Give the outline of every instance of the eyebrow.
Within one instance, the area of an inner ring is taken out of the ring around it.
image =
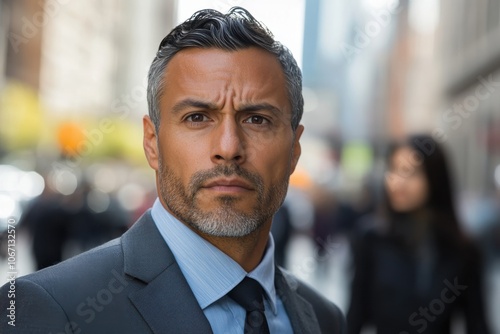
[[[207,110],[217,110],[218,108],[216,104],[209,102],[195,99],[191,98],[187,98],[178,102],[173,106],[172,111],[174,114],[180,112],[184,109],[189,108],[197,108]],[[282,114],[281,110],[275,106],[271,104],[263,102],[265,103],[250,104],[246,104],[237,109],[236,111],[241,112],[250,112],[262,110],[266,110],[271,112],[276,115]]]
[[[174,114],[179,112],[187,108],[196,108],[208,110],[216,110],[217,106],[215,104],[205,101],[189,98],[182,100],[177,103],[173,106],[172,111]]]
[[[271,104],[267,103],[263,102],[265,103],[252,104],[244,105],[240,107],[237,111],[246,112],[250,112],[262,110],[266,110],[271,112],[275,115],[278,116],[283,113],[282,112],[279,108],[276,107]]]

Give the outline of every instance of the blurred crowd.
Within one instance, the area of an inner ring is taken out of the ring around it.
[[[346,242],[348,250],[344,271],[347,301],[344,307],[348,321],[350,333],[361,333],[366,326],[377,328],[379,333],[413,332],[438,333],[448,332],[457,319],[466,325],[469,333],[491,333],[488,314],[493,314],[485,298],[488,288],[484,278],[489,269],[500,264],[500,201],[493,203],[496,213],[486,215],[491,221],[484,224],[484,230],[472,234],[466,230],[456,209],[456,194],[454,190],[453,171],[444,148],[431,136],[419,135],[391,143],[384,151],[385,163],[379,174],[368,176],[357,196],[341,194],[330,187],[292,177],[289,193],[283,205],[274,217],[272,232],[276,245],[276,263],[294,271],[292,255],[301,246],[293,242],[299,238],[308,238],[312,247],[313,275],[323,277],[322,286],[340,284],[329,277],[333,263],[330,258],[338,258],[336,244]],[[154,186],[146,175],[140,175],[117,161],[90,166],[75,174],[47,174],[44,180],[41,193],[20,202],[21,213],[18,231],[30,244],[37,271],[120,236],[146,210],[151,206],[155,198]],[[5,230],[2,239],[7,239]]]

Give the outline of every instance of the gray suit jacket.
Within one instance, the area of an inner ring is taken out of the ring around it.
[[[7,283],[0,290],[0,333],[7,333],[134,333],[212,333],[210,325],[193,294],[174,257],[155,225],[148,211],[122,237],[59,264],[17,279],[15,286],[15,298],[6,298],[10,288]],[[276,289],[284,304],[295,333],[345,333],[344,317],[336,306],[290,275],[278,268],[275,279]],[[5,314],[11,300],[15,300],[15,328],[7,323],[11,320]]]

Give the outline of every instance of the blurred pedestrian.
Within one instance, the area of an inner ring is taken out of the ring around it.
[[[478,250],[461,230],[454,206],[451,179],[443,149],[429,135],[410,136],[405,142],[396,143],[390,148],[387,161],[388,168],[385,180],[386,209],[384,216],[372,218],[375,226],[364,234],[353,246],[355,268],[348,319],[348,330],[350,334],[360,333],[364,325],[374,325],[378,334],[401,333],[451,333],[452,319],[458,314],[464,314],[468,334],[483,334],[489,332],[485,320],[482,285],[482,268]]]
[[[92,190],[89,183],[83,179],[73,194],[65,195],[53,192],[48,186],[43,193],[30,204],[21,218],[20,226],[29,233],[33,241],[33,253],[36,264],[38,270],[54,265],[72,256],[100,245],[123,234],[127,229],[128,218],[126,214],[113,199],[108,199],[109,203],[97,213],[89,203]]]
[[[275,246],[275,263],[282,267],[286,267],[287,259],[287,249],[294,230],[291,220],[289,209],[287,204],[283,202],[283,204],[276,213],[273,218],[273,221],[271,227],[271,232],[274,240]]]
[[[358,217],[358,214],[350,202],[342,200],[341,197],[325,187],[317,186],[313,191],[312,195],[314,207],[314,211],[313,224],[311,233],[315,247],[317,258],[317,275],[323,277],[327,277],[332,262],[329,261],[332,254],[332,248],[335,242],[340,242],[340,240],[347,232],[351,230]]]
[[[50,187],[45,187],[44,192],[37,198],[32,201],[23,214],[20,221],[20,227],[29,234],[32,239],[32,249],[37,270],[56,264],[63,260],[63,252],[65,243],[68,239],[69,231],[71,224],[71,214],[67,208],[68,204],[63,195],[53,192]]]

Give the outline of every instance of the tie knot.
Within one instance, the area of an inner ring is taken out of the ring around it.
[[[246,276],[239,284],[228,293],[228,296],[232,298],[236,302],[240,305],[248,312],[256,310],[263,312],[264,311],[263,296],[263,290],[260,284],[255,280]]]

